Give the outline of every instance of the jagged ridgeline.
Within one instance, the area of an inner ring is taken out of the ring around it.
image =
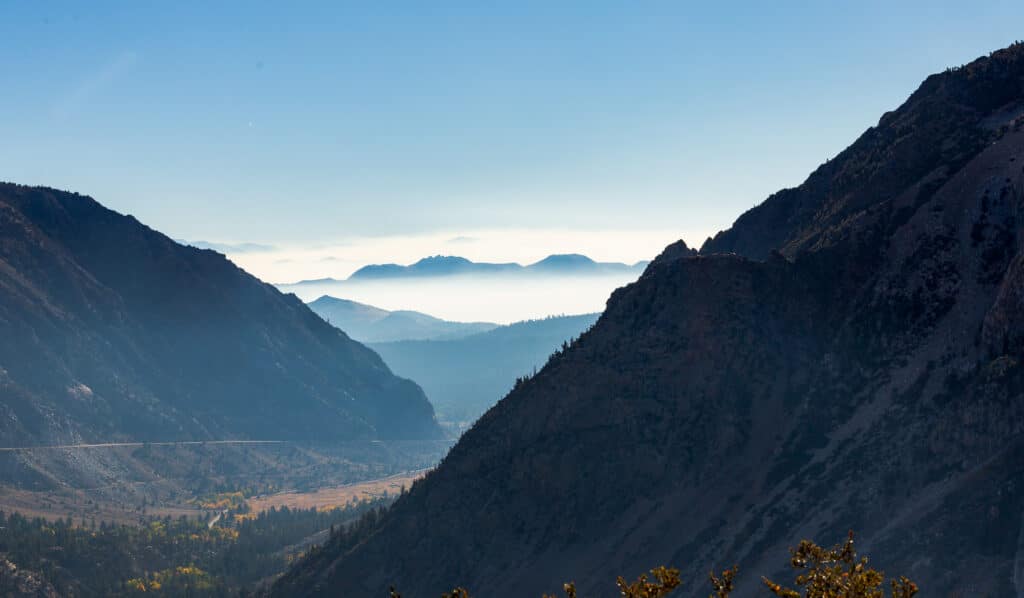
[[[840,537],[850,528],[861,530],[861,547],[892,570],[915,579],[926,595],[1017,596],[1024,508],[1024,369],[1024,255],[1020,250],[1024,184],[1024,46],[1019,44],[927,79],[906,101],[796,188],[778,192],[705,244],[696,257],[682,245],[671,246],[636,283],[613,293],[598,324],[527,382],[517,387],[464,435],[440,466],[394,505],[361,539],[330,544],[301,563],[276,585],[278,595],[381,595],[393,584],[408,596],[438,596],[458,584],[495,598],[540,595],[568,579],[595,580],[579,587],[580,595],[608,595],[604,580],[616,572],[643,571],[653,563],[681,564],[683,579],[698,579],[735,562],[741,566],[734,597],[760,595],[759,576],[780,577],[778,558],[797,537]],[[679,589],[680,596],[707,596],[706,589],[695,583]]]
[[[217,252],[183,246],[129,217],[105,208],[89,197],[50,189],[0,183],[0,447],[128,440],[182,440],[232,438],[326,440],[423,439],[440,435],[429,403],[417,385],[394,376],[376,354],[326,323],[292,295],[285,295],[241,270]]]

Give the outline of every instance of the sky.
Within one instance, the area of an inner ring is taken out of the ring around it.
[[[495,261],[533,261],[551,253],[577,251],[598,259],[631,262],[648,258],[677,237],[697,245],[774,191],[797,183],[906,98],[927,75],[981,56],[1022,36],[1024,2],[867,1],[845,2],[559,2],[520,0],[513,2],[63,2],[0,0],[0,179],[79,191],[178,239],[260,244],[272,250],[229,254],[257,276],[276,283],[321,276],[343,277],[364,263],[414,261],[423,255],[450,254]]]

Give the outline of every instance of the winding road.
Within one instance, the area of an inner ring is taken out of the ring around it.
[[[237,445],[270,444],[284,444],[288,442],[283,440],[209,440],[207,441],[177,441],[143,442],[105,443],[85,444],[51,445],[12,447],[0,447],[0,452],[18,452],[38,450],[92,449],[103,448],[158,446],[184,446],[207,445]]]

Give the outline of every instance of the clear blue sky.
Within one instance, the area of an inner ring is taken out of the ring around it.
[[[694,234],[715,231],[780,187],[794,185],[901,101],[930,73],[970,60],[1024,36],[1024,1],[978,2],[599,2],[236,2],[60,2],[0,0],[0,179],[72,189],[88,194],[178,238],[279,243],[500,228],[671,229]]]

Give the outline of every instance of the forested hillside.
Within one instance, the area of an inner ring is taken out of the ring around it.
[[[107,209],[88,197],[50,189],[0,184],[0,407],[0,445],[9,446],[87,442],[245,438],[268,439],[408,439],[437,437],[439,431],[430,405],[417,385],[394,376],[377,355],[321,320],[294,296],[284,295],[236,267],[220,253],[183,246],[133,219]]]
[[[276,509],[256,514],[243,510],[229,511],[215,523],[192,519],[159,518],[141,526],[66,519],[53,521],[0,512],[0,567],[9,562],[25,577],[34,578],[40,588],[50,587],[54,596],[70,597],[137,596],[235,596],[253,591],[262,581],[270,581],[296,557],[318,543],[327,541],[331,533],[386,504],[384,500],[354,503],[348,507],[324,511]],[[0,569],[0,590],[5,596],[21,594],[16,589],[4,588],[10,574]]]

